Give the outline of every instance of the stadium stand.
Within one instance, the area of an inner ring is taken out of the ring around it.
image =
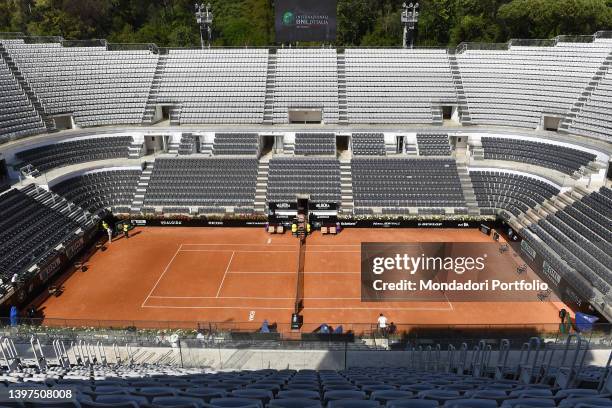
[[[157,62],[158,56],[146,50],[109,51],[105,45],[87,47],[83,46],[64,46],[59,43],[26,43],[22,40],[1,40],[3,45],[43,105],[46,114],[72,114],[76,124],[83,127],[109,125],[141,124]]]
[[[509,45],[501,44],[500,50],[484,49],[470,49],[469,44],[457,53],[456,58],[460,68],[462,80],[470,111],[472,124],[481,124],[517,127],[537,128],[544,112],[563,117],[570,109],[575,100],[579,97],[599,67],[610,52],[610,43],[596,40],[591,43],[562,42],[553,40],[549,42],[550,46],[533,46],[523,45],[519,40]]]
[[[330,202],[340,202],[341,195],[340,176],[340,163],[336,158],[302,157],[277,157],[270,160],[269,165],[267,202],[281,202],[296,199],[296,194],[309,194],[311,201]]]
[[[201,207],[222,206],[232,207],[239,206],[252,208],[254,204],[257,172],[257,160],[253,158],[224,158],[207,157],[203,158],[160,158],[156,160],[145,196],[145,206],[182,207]]]
[[[336,141],[334,133],[295,133],[295,155],[336,155]]]
[[[128,158],[128,149],[133,140],[132,136],[122,136],[120,137],[111,137],[83,138],[65,141],[50,145],[45,145],[22,151],[17,153],[16,156],[24,165],[31,165],[38,170],[42,172],[50,170],[59,167],[85,162],[118,158]]]
[[[26,269],[34,264],[52,256],[57,245],[75,237],[74,233],[79,229],[79,225],[70,217],[43,204],[26,193],[16,189],[12,189],[0,195],[0,274],[4,282],[9,282],[14,274],[18,274],[24,280]]]
[[[132,202],[141,171],[137,169],[128,169],[124,170],[116,169],[111,170],[95,171],[83,174],[63,181],[52,187],[52,191],[60,195],[93,214],[96,214],[106,209],[112,208],[117,213],[128,213]]]
[[[172,50],[168,53],[162,81],[156,100],[156,104],[177,106],[179,110],[177,124],[227,123],[231,124],[250,123],[254,124],[262,122],[265,102],[268,49],[219,49],[197,50]]]
[[[441,123],[442,117],[434,117],[434,105],[456,104],[457,98],[446,50],[424,49],[405,50],[383,49],[346,49],[344,54],[346,71],[346,90],[348,121],[352,123],[387,123],[426,124]]]
[[[0,57],[0,105],[3,109],[0,109],[0,144],[4,143],[14,138],[20,138],[45,132],[46,128],[42,119],[38,113],[31,104],[6,64],[4,60]]]
[[[418,150],[420,156],[451,156],[451,151],[450,144],[448,134],[432,134],[418,133],[417,136]]]
[[[610,118],[612,114],[612,71],[609,66],[612,65],[612,50],[606,61],[608,65],[603,73],[597,73],[602,77],[585,101],[581,99],[576,103],[580,105],[574,109],[568,114],[569,120],[568,130],[574,133],[602,139],[608,141],[612,141],[612,122]]]
[[[195,136],[190,133],[182,133],[181,138],[178,150],[178,155],[189,155],[195,153],[196,145],[195,140]]]
[[[447,159],[419,159],[397,158],[353,158],[352,163],[352,174],[354,202],[356,207],[385,207],[393,210],[409,207],[429,207],[433,208],[456,207],[465,207],[465,202],[455,161]]]
[[[384,133],[352,133],[352,150],[354,155],[363,156],[386,156],[386,150],[384,138]]]
[[[487,212],[487,209],[502,209],[507,210],[516,216],[523,213],[559,193],[559,189],[546,182],[528,176],[499,171],[470,171],[470,176],[481,213]]]
[[[300,108],[321,109],[323,113],[323,123],[338,123],[338,78],[336,49],[321,49],[277,49],[274,94],[274,123],[289,123],[288,110],[292,108]]]
[[[566,174],[572,174],[583,166],[596,159],[594,154],[571,148],[542,142],[536,142],[528,140],[502,138],[484,137],[481,139],[485,159],[512,161],[527,163],[556,170]]]
[[[612,284],[612,271],[609,254],[612,237],[612,220],[610,216],[612,212],[612,191],[604,186],[599,192],[594,192],[586,196],[552,215],[542,219],[522,231],[530,242],[535,243],[541,252],[550,255],[547,259],[561,273],[575,282],[578,276],[583,277],[589,283],[582,283],[578,285],[585,295],[590,293],[590,297],[594,297],[590,288],[594,288],[603,295],[607,295],[608,303],[610,298],[610,288]],[[591,244],[583,244],[587,239]]]
[[[216,133],[213,148],[213,155],[257,155],[258,151],[259,138],[257,133]]]

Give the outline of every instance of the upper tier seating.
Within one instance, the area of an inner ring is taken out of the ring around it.
[[[312,201],[340,203],[341,194],[340,181],[340,162],[334,158],[319,158],[303,157],[281,158],[277,157],[270,160],[269,165],[267,200],[271,202],[294,201],[297,194],[309,194]]]
[[[384,137],[384,133],[352,133],[352,150],[354,155],[369,156],[385,156],[386,152]]]
[[[258,152],[258,145],[259,139],[257,133],[216,133],[213,148],[214,155],[256,155]]]
[[[396,209],[404,207],[431,207],[435,208],[454,207],[465,207],[466,205],[455,161],[448,159],[419,159],[397,158],[353,158],[352,163],[352,175],[354,202],[356,207],[384,207]]]
[[[432,124],[434,120],[432,112],[432,105],[442,102],[456,103],[457,98],[446,50],[424,49],[345,49],[346,91],[349,123],[403,123]]]
[[[21,151],[15,156],[25,164],[31,164],[37,169],[42,172],[55,168],[80,163],[91,161],[128,157],[128,148],[133,140],[131,136],[115,137],[83,138],[64,142],[60,142],[55,144],[40,146],[32,149]]]
[[[569,129],[572,133],[575,133],[598,138],[610,142],[612,139],[612,69],[608,69],[596,88],[592,92],[590,96],[579,111],[578,115],[570,122]],[[612,59],[612,55],[607,58]]]
[[[295,133],[295,155],[336,155],[336,139],[334,133]]]
[[[47,114],[72,114],[77,125],[84,127],[107,125],[132,125],[141,123],[155,72],[158,56],[146,50],[109,51],[104,47],[65,47],[57,43],[24,44],[22,40],[2,41],[10,55],[41,102]]]
[[[119,170],[97,171],[70,178],[52,187],[52,191],[94,214],[99,212],[107,208],[111,208],[116,212],[122,212],[127,213],[132,203],[140,175],[141,171],[137,169],[130,169],[128,170]]]
[[[265,102],[268,49],[207,49],[205,50],[170,50],[168,56],[156,103],[180,105],[180,124],[239,123],[262,123]]]
[[[30,102],[6,64],[4,60],[0,56],[0,144],[5,143],[10,140],[45,132],[46,128],[42,119]]]
[[[156,160],[145,197],[145,206],[192,207],[228,206],[233,207],[240,206],[252,208],[254,206],[257,172],[257,158],[225,158],[207,157],[205,158],[160,158]]]
[[[507,50],[467,50],[456,55],[468,104],[472,123],[518,127],[535,128],[539,125],[543,112],[565,115],[582,92],[611,50],[610,43],[596,41],[592,43],[559,42],[554,46],[541,47],[533,46],[512,46]]]
[[[80,226],[67,216],[42,204],[28,195],[16,189],[11,189],[0,196],[0,274],[4,282],[9,282],[14,273],[22,274],[26,268],[54,252],[54,247],[68,239]]]
[[[572,148],[541,142],[520,139],[502,138],[484,137],[481,139],[485,159],[512,161],[527,163],[552,169],[571,175],[581,167],[596,159],[596,155]]]
[[[323,123],[338,123],[338,78],[336,49],[318,49],[278,49],[276,55],[276,64],[274,98],[274,123],[288,123],[288,108],[314,108],[323,110]]]
[[[451,151],[448,134],[438,134],[418,133],[417,138],[418,148],[420,156],[451,156]]]
[[[490,208],[507,210],[516,216],[539,204],[559,193],[559,189],[543,181],[531,177],[504,172],[496,171],[470,171],[470,175],[474,191],[478,204],[481,209]]]

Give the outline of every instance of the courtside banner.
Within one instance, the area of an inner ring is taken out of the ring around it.
[[[507,302],[554,301],[558,300],[549,285],[510,251],[503,251],[499,243],[479,242],[435,242],[431,243],[361,243],[361,299],[365,302],[416,302],[438,302],[444,304],[455,302]]]
[[[336,0],[275,0],[275,20],[276,42],[281,43],[305,41],[334,42],[336,38],[337,24]]]

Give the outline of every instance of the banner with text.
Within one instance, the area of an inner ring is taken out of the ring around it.
[[[275,17],[276,43],[282,43],[304,41],[332,42],[336,40],[337,22],[336,0],[275,0]]]

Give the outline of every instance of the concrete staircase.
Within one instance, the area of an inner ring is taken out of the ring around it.
[[[151,125],[154,123],[155,109],[157,102],[157,98],[163,77],[163,76],[167,62],[167,55],[159,55],[158,61],[156,69],[150,90],[147,102],[143,116],[142,125]]]
[[[130,209],[132,213],[139,213],[144,205],[144,201],[149,182],[151,178],[154,166],[154,162],[144,162],[144,168],[139,179],[133,201]]]
[[[32,106],[37,112],[46,128],[47,132],[53,132],[57,131],[54,120],[48,116],[45,112],[42,104],[15,63],[12,59],[8,52],[2,44],[0,44],[0,56],[5,62]]]
[[[594,90],[597,89],[601,81],[612,66],[612,52],[610,52],[597,71],[586,86],[581,95],[566,115],[559,125],[559,132],[566,133],[570,132],[570,127],[575,119],[579,114],[584,106],[590,98]]]
[[[348,125],[348,108],[347,101],[346,78],[345,58],[344,54],[339,52],[337,55],[337,64],[338,86],[338,106],[339,112],[338,123],[344,125]]]
[[[468,211],[468,215],[472,215],[475,216],[480,215],[480,212],[471,180],[467,167],[464,162],[457,162],[457,169],[460,181],[467,207]]]
[[[264,110],[264,115],[263,124],[273,124],[274,120],[274,106],[275,84],[276,77],[277,59],[276,50],[271,49],[269,51],[267,73],[266,88],[266,92]]]
[[[144,144],[141,140],[140,142],[133,141],[128,148],[128,158],[131,159],[137,159],[143,156],[144,154]]]
[[[457,95],[458,109],[459,117],[461,124],[466,125],[470,125],[472,124],[467,101],[465,94],[461,75],[458,63],[454,54],[448,54],[448,57],[450,66]]]
[[[341,197],[340,212],[344,214],[352,214],[354,207],[354,201],[352,183],[352,167],[350,161],[341,161],[340,165],[341,175],[340,173],[341,183]]]
[[[174,138],[168,144],[168,152],[169,154],[178,155],[179,150],[180,146],[180,141],[177,142]]]
[[[257,179],[256,188],[254,208],[255,212],[260,213],[264,213],[266,210],[267,188],[268,184],[269,166],[269,157],[264,158],[262,157],[259,162],[258,167]]]
[[[442,108],[438,105],[433,105],[431,106],[432,116],[432,124],[437,125],[443,125],[443,115]]]
[[[200,142],[200,153],[208,156],[212,156],[213,154],[213,143],[209,142],[205,143]]]
[[[38,185],[32,184],[21,190],[23,192],[42,204],[66,216],[77,223],[79,226],[84,227],[92,225],[96,222],[97,218],[92,216],[91,214],[75,204],[67,200],[63,197]]]

